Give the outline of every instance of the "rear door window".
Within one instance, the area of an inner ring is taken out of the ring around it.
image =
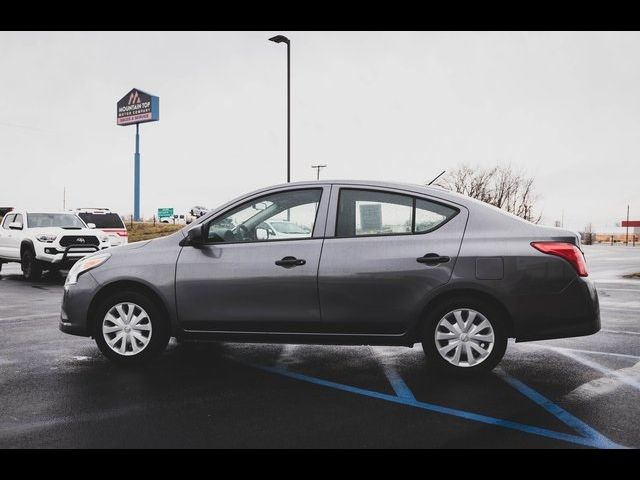
[[[443,204],[406,195],[380,191],[351,189],[343,188],[340,192],[336,228],[336,237],[345,237],[420,234],[433,231],[455,216],[460,210]]]
[[[415,210],[415,233],[425,233],[434,230],[454,216],[458,211],[457,209],[441,204],[421,199],[416,199]]]

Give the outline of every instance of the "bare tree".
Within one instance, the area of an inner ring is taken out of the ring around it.
[[[534,223],[539,223],[541,215],[535,213],[535,203],[538,197],[534,190],[534,177],[528,177],[522,170],[516,170],[510,165],[499,165],[491,168],[485,167],[473,167],[463,164],[448,173],[434,184],[471,197],[496,206]]]

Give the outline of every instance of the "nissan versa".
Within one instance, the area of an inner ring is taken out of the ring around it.
[[[440,188],[377,182],[323,181],[286,184],[255,191],[211,211],[183,229],[167,237],[129,244],[85,257],[71,268],[65,285],[60,324],[62,332],[93,337],[104,356],[127,365],[158,356],[173,335],[180,341],[222,341],[411,346],[421,341],[429,366],[449,372],[473,373],[491,370],[503,357],[509,336],[521,341],[588,335],[601,329],[597,291],[588,277],[578,236],[567,230],[535,225],[492,206]],[[288,238],[272,233],[273,222],[284,222],[305,235]]]

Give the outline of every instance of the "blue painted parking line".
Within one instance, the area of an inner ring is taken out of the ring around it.
[[[389,379],[397,395],[392,395],[362,388],[339,383],[291,371],[279,366],[268,366],[253,364],[247,365],[272,373],[313,384],[400,404],[478,422],[581,445],[599,448],[625,448],[608,439],[552,402],[521,382],[506,376],[507,382],[537,404],[581,434],[575,435],[526,424],[479,414],[467,411],[419,401],[414,397],[409,388],[397,373]]]
[[[394,391],[399,398],[401,398],[412,401],[416,400],[412,392],[401,377],[394,368],[390,365],[384,365],[383,368],[386,376]]]
[[[596,447],[600,448],[623,448],[600,433],[588,425],[536,391],[519,380],[512,377],[502,370],[498,372],[502,379],[522,394],[543,408],[571,428],[580,433],[583,437],[592,439]]]

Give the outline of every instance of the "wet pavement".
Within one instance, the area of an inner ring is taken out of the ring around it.
[[[0,277],[0,447],[422,447],[591,448],[640,447],[640,280],[622,279],[624,273],[640,272],[640,247],[585,246],[590,275],[596,281],[601,301],[603,329],[594,336],[516,344],[511,341],[503,361],[493,373],[479,378],[464,379],[436,376],[426,370],[421,347],[362,347],[216,343],[178,346],[173,339],[164,355],[151,365],[129,371],[107,362],[90,339],[65,335],[57,327],[64,277],[52,277],[33,284],[21,279],[18,265],[3,265]]]

